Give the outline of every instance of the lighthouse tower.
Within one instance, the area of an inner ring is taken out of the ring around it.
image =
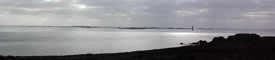
[[[192,31],[194,31],[194,26],[192,26]]]

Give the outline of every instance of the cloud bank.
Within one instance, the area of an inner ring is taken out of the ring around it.
[[[197,27],[216,28],[244,28],[261,29],[274,28],[275,22],[274,18],[275,12],[275,0],[0,0],[0,24],[3,25],[67,25],[71,26],[74,25],[103,26],[140,26],[169,27],[189,27],[193,25]]]

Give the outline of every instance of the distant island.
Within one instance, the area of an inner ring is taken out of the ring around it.
[[[208,42],[203,40],[197,41],[199,42],[190,43],[189,45],[180,47],[161,49],[151,50],[141,51],[129,52],[119,53],[99,54],[86,54],[78,55],[58,56],[0,56],[0,60],[275,60],[275,37],[273,36],[260,36],[256,34],[240,33],[225,38],[221,36],[219,37],[214,37],[212,41]],[[180,41],[179,44],[180,46]]]
[[[187,27],[121,27],[117,26],[119,27],[115,26],[35,26],[21,25],[23,26],[19,25],[0,25],[1,28],[1,26],[4,27],[68,27],[83,28],[94,28],[109,29],[127,29],[132,30],[130,29],[134,30],[138,30],[153,29],[177,29],[192,30],[275,30],[275,29],[243,29],[229,28],[202,28],[193,26]]]
[[[0,26],[13,27],[71,27],[84,28],[99,28],[112,29],[194,29],[192,27],[188,28],[184,28],[174,27],[121,27],[107,26],[20,26],[6,25],[0,25]]]

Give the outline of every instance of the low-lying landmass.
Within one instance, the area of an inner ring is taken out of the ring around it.
[[[123,26],[125,27],[121,26],[40,26],[24,25],[0,25],[0,27],[54,27],[69,28],[89,28],[104,29],[124,29],[128,30],[126,29],[131,30],[144,30],[149,29],[160,30],[164,29],[165,30],[275,30],[275,29],[244,29],[228,28],[207,28],[193,27],[195,26],[189,27],[139,27],[137,26],[133,27],[127,26],[129,27]]]
[[[209,42],[201,40],[202,41],[191,43],[190,45],[186,46],[171,48],[161,49],[142,51],[129,52],[121,53],[99,54],[88,54],[78,55],[58,56],[0,56],[0,60],[275,60],[275,37],[269,36],[264,36],[262,37],[256,34],[237,34],[235,35],[229,36],[228,38],[220,37],[215,37],[213,40]]]
[[[194,28],[189,28],[175,27],[122,27],[108,26],[19,26],[5,25],[0,25],[1,28],[1,26],[4,27],[68,27],[73,28],[71,27],[80,28],[94,28],[109,29],[122,29],[137,30],[152,29],[192,29]],[[204,28],[199,28],[202,29]]]

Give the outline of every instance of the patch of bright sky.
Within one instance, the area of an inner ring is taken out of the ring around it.
[[[46,2],[62,2],[59,0],[43,0]]]

